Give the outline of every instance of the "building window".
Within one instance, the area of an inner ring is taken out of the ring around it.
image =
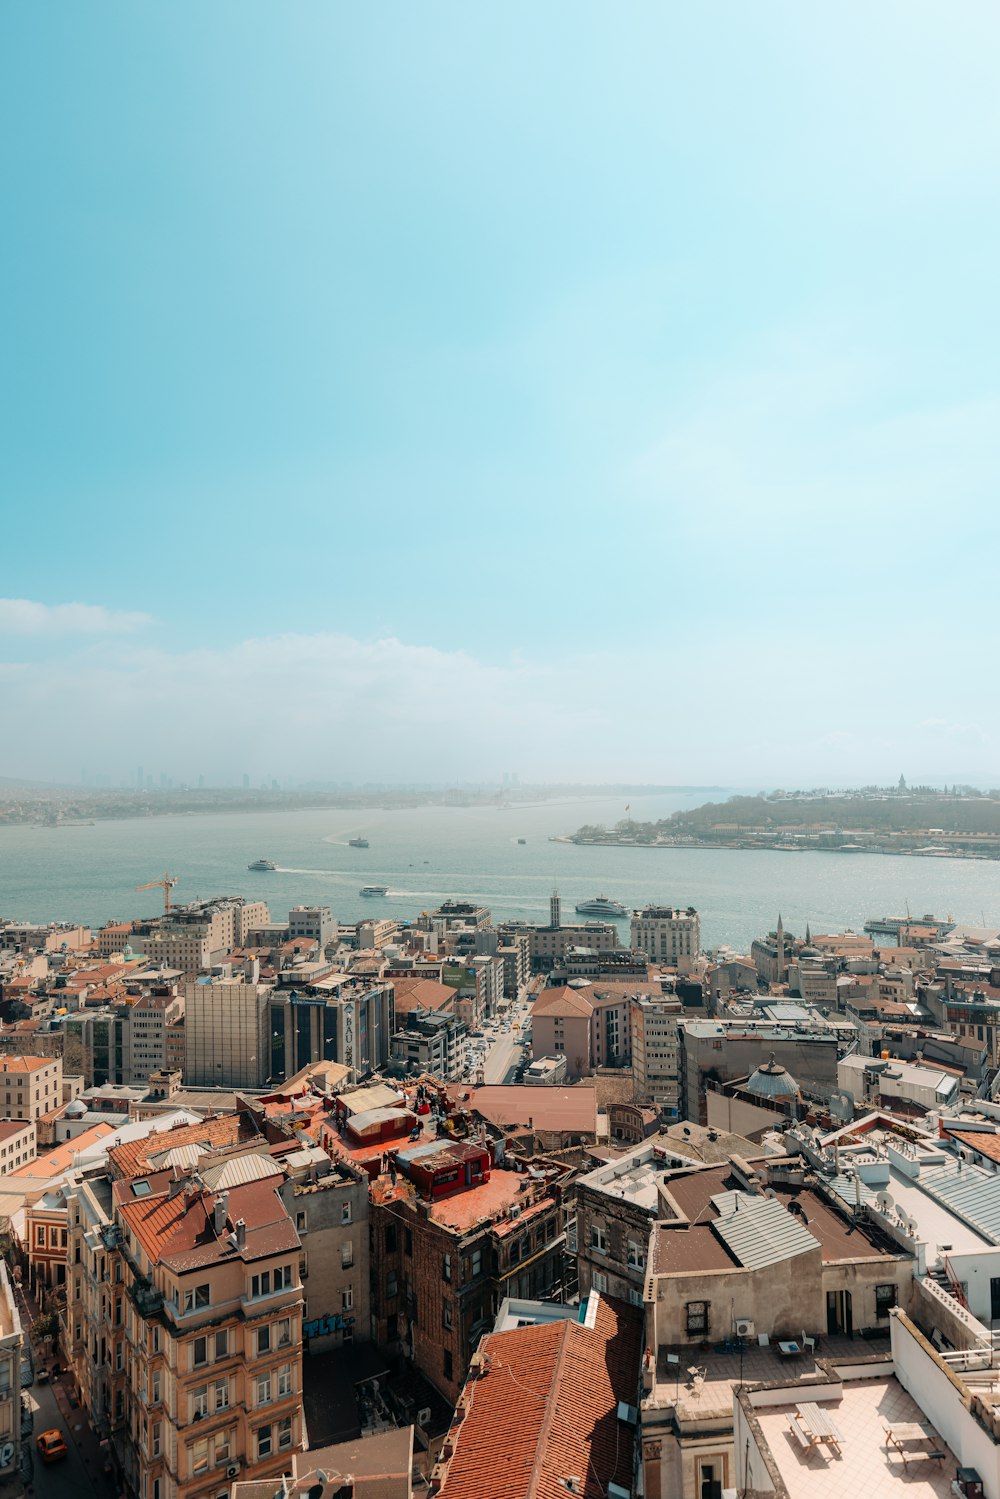
[[[470,1272],[472,1277],[480,1276],[482,1269],[482,1252],[480,1248],[472,1250],[470,1265]]]
[[[300,1233],[307,1231],[307,1215],[305,1211],[301,1210],[296,1212],[296,1230]]]
[[[341,1224],[349,1224],[352,1220],[352,1206],[350,1201],[344,1201],[341,1205]]]
[[[278,1422],[278,1444],[279,1450],[286,1450],[292,1446],[293,1436],[293,1422],[291,1416],[284,1418]]]
[[[224,1379],[215,1381],[214,1390],[214,1402],[216,1410],[228,1409],[229,1405],[229,1379]]]
[[[271,1349],[271,1327],[268,1325],[257,1329],[256,1336],[256,1351],[258,1356],[269,1353]]]
[[[228,1463],[232,1454],[235,1432],[231,1429],[218,1434],[215,1440],[215,1449],[214,1453],[216,1465]]]
[[[45,1247],[45,1227],[39,1224],[36,1228],[36,1247]]]
[[[686,1304],[686,1330],[688,1335],[694,1337],[703,1337],[707,1336],[709,1325],[709,1303],[705,1301],[695,1301]]]
[[[395,1225],[390,1225],[385,1229],[384,1246],[386,1253],[395,1253],[397,1248],[397,1234]]]
[[[592,1224],[590,1230],[590,1248],[596,1252],[602,1254],[607,1254],[607,1240],[605,1228],[602,1225]]]
[[[256,1384],[256,1405],[261,1406],[270,1403],[271,1399],[271,1377],[269,1372],[257,1377]]]
[[[450,1253],[444,1253],[442,1260],[442,1277],[445,1282],[450,1282],[452,1278],[451,1261],[451,1257]]]
[[[290,1366],[286,1365],[279,1369],[277,1373],[277,1394],[278,1398],[285,1397],[291,1395],[293,1391],[292,1376],[292,1371]]]
[[[207,1344],[207,1339],[204,1337],[199,1337],[194,1340],[192,1347],[192,1366],[197,1367],[208,1363]]]
[[[353,1243],[350,1240],[341,1245],[341,1260],[342,1268],[348,1268],[354,1265]]]
[[[161,1375],[158,1370],[151,1375],[151,1403],[155,1405],[160,1403],[161,1397]]]
[[[206,1385],[192,1391],[191,1398],[191,1419],[201,1419],[208,1415],[208,1390]]]
[[[882,1320],[889,1318],[890,1310],[897,1304],[897,1290],[895,1285],[890,1284],[876,1285],[875,1291],[876,1311],[877,1319]]]
[[[191,1456],[191,1475],[199,1475],[207,1471],[209,1464],[209,1444],[207,1438],[193,1443],[189,1449]]]
[[[387,1297],[394,1297],[398,1292],[397,1272],[394,1270],[388,1272],[386,1282],[386,1293]]]
[[[257,1458],[260,1459],[269,1456],[272,1451],[272,1429],[270,1425],[259,1427],[256,1434],[256,1448]]]
[[[215,1333],[215,1357],[216,1361],[223,1359],[228,1355],[228,1331],[223,1330]]]
[[[627,1259],[629,1267],[640,1269],[644,1269],[645,1265],[645,1252],[643,1247],[639,1245],[636,1241],[627,1240]]]
[[[162,1424],[160,1421],[153,1423],[151,1430],[151,1454],[155,1459],[161,1455],[162,1447]]]
[[[444,1378],[450,1381],[453,1377],[453,1357],[451,1349],[444,1350],[443,1367]]]
[[[592,1287],[594,1291],[602,1294],[607,1292],[607,1277],[604,1273],[595,1271],[592,1275]]]
[[[185,1292],[184,1299],[184,1313],[208,1307],[210,1303],[210,1286],[206,1283],[193,1288]]]
[[[450,1299],[445,1298],[442,1303],[442,1326],[447,1329],[451,1329],[453,1324],[452,1319],[452,1304]]]
[[[412,1256],[413,1246],[412,1231],[407,1226],[404,1230],[404,1249],[407,1256]]]
[[[349,1311],[353,1309],[353,1286],[348,1286],[342,1290],[342,1311]]]
[[[283,1347],[290,1346],[292,1341],[291,1332],[291,1320],[288,1318],[282,1318],[276,1323],[277,1333],[277,1347]]]

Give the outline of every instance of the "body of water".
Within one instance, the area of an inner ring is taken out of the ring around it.
[[[297,904],[325,904],[347,922],[366,914],[411,917],[449,897],[465,897],[489,906],[497,918],[546,920],[551,890],[559,888],[567,921],[576,901],[602,893],[635,907],[651,901],[698,908],[704,946],[729,943],[745,951],[753,937],[773,927],[779,910],[792,933],[859,929],[869,915],[931,912],[971,923],[1000,924],[1000,862],[755,850],[608,848],[550,842],[586,822],[612,825],[625,814],[622,799],[588,798],[496,807],[347,811],[330,810],[177,816],[53,827],[0,827],[0,917],[102,924],[109,919],[154,915],[162,911],[161,891],[136,892],[134,886],[169,873],[177,876],[176,901],[227,894],[264,898],[277,918]],[[706,800],[701,792],[633,799],[631,813],[638,820],[653,819]],[[251,873],[247,863],[263,856],[279,865],[275,873]],[[389,887],[385,898],[361,898],[360,888],[373,883]],[[350,848],[349,838],[368,837],[368,849]]]

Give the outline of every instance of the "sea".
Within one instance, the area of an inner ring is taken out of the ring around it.
[[[753,937],[773,928],[779,912],[791,933],[859,930],[869,916],[928,913],[975,925],[1000,925],[1000,862],[920,857],[755,850],[600,847],[553,841],[587,823],[611,826],[626,815],[623,798],[603,796],[571,797],[519,804],[513,791],[503,806],[421,807],[412,809],[308,810],[179,815],[64,825],[0,827],[0,919],[63,920],[88,925],[159,914],[163,907],[162,890],[134,888],[171,873],[177,903],[228,894],[266,899],[273,917],[283,918],[291,906],[325,904],[344,922],[372,915],[409,919],[453,896],[489,906],[495,917],[546,921],[552,890],[559,890],[564,920],[571,919],[575,902],[603,893],[630,909],[652,902],[698,908],[704,947],[727,944],[745,951]],[[653,820],[710,799],[703,791],[633,797],[630,814],[636,820]],[[246,866],[261,857],[279,866],[274,872],[252,872]],[[386,897],[361,897],[362,885],[387,885]],[[369,839],[368,848],[349,847],[356,835]],[[627,940],[628,920],[619,926]]]

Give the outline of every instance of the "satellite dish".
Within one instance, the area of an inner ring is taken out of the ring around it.
[[[879,1209],[884,1213],[888,1213],[893,1209],[894,1205],[893,1199],[889,1193],[881,1190],[877,1195],[876,1200]]]

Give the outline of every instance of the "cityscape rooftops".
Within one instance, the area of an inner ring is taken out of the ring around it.
[[[490,1084],[461,1090],[464,1104],[499,1128],[518,1126],[537,1130],[595,1135],[597,1128],[597,1095],[594,1086],[583,1084],[571,1087]]]
[[[300,1248],[298,1236],[272,1182],[258,1181],[233,1187],[227,1194],[227,1220],[221,1229],[215,1228],[214,1213],[217,1196],[197,1183],[171,1193],[172,1172],[159,1172],[149,1183],[151,1194],[129,1201],[119,1200],[118,1209],[128,1228],[134,1233],[151,1262],[182,1272],[236,1256],[248,1261]],[[233,1228],[242,1220],[245,1227],[244,1243],[240,1244]]]

